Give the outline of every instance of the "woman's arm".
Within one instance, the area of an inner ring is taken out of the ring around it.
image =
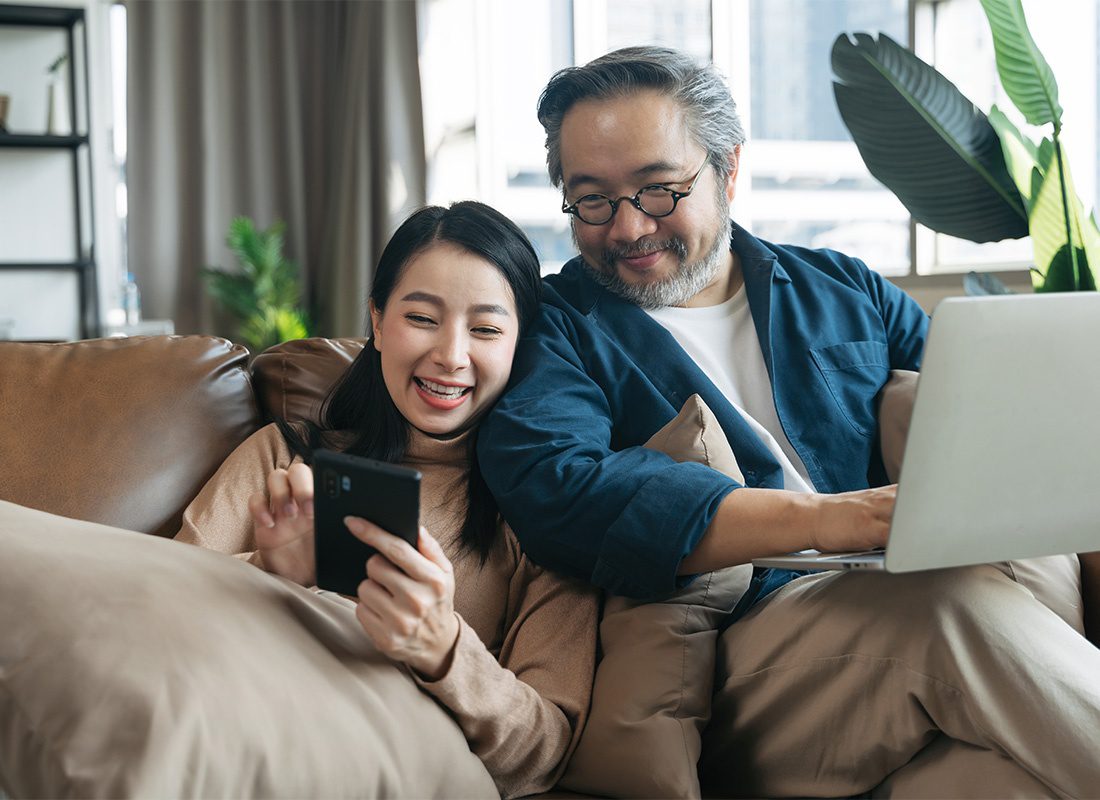
[[[288,467],[294,459],[276,425],[268,425],[255,433],[235,449],[184,511],[182,527],[174,539],[258,563],[253,532],[253,522],[248,505],[251,494],[266,491],[266,478],[273,470]]]
[[[484,762],[504,799],[546,792],[556,784],[579,740],[588,713],[594,676],[598,618],[598,595],[594,589],[578,581],[563,579],[532,564],[522,556],[510,589],[511,602],[499,661],[488,651],[473,629],[462,620],[449,671],[436,683],[417,678],[423,687],[451,710],[470,743],[471,749]]]

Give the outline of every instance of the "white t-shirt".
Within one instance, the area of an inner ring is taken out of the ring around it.
[[[720,305],[694,308],[668,307],[646,312],[669,331],[686,352],[743,417],[781,464],[785,489],[808,492],[815,491],[804,464],[788,440],[778,418],[763,354],[751,315],[743,286],[728,300]]]

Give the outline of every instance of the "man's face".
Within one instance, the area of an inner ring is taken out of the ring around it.
[[[730,269],[728,204],[732,201],[736,169],[721,184],[712,166],[705,164],[690,196],[681,199],[671,215],[660,218],[649,217],[624,199],[610,222],[593,226],[573,217],[573,237],[583,258],[602,284],[644,307],[685,304],[703,290],[726,276]],[[611,198],[630,197],[645,185],[660,184],[681,192],[686,191],[707,153],[691,139],[682,107],[668,96],[650,89],[619,98],[580,101],[563,118],[561,137],[563,180],[567,204],[587,194],[602,194]]]

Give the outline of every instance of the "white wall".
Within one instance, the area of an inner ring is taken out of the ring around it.
[[[0,261],[69,261],[77,257],[72,200],[71,156],[66,150],[0,150]],[[94,233],[101,316],[117,302],[121,244],[114,208],[114,181],[110,139],[112,118],[108,24],[109,0],[20,0],[22,4],[83,7],[86,15],[91,110],[90,131],[92,146]],[[12,96],[8,119],[8,132],[45,133],[48,79],[45,67],[66,48],[64,34],[60,29],[0,27],[0,92]],[[16,339],[63,339],[79,337],[75,272],[0,273],[0,319],[14,319],[15,325],[8,333]]]

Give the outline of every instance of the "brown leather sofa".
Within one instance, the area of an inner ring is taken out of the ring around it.
[[[227,456],[242,441],[276,415],[292,419],[313,418],[327,389],[364,345],[360,339],[307,339],[284,343],[250,360],[247,349],[220,338],[203,336],[157,336],[45,344],[0,342],[0,410],[5,420],[0,437],[0,499],[66,516],[167,537],[177,532],[183,510]]]

